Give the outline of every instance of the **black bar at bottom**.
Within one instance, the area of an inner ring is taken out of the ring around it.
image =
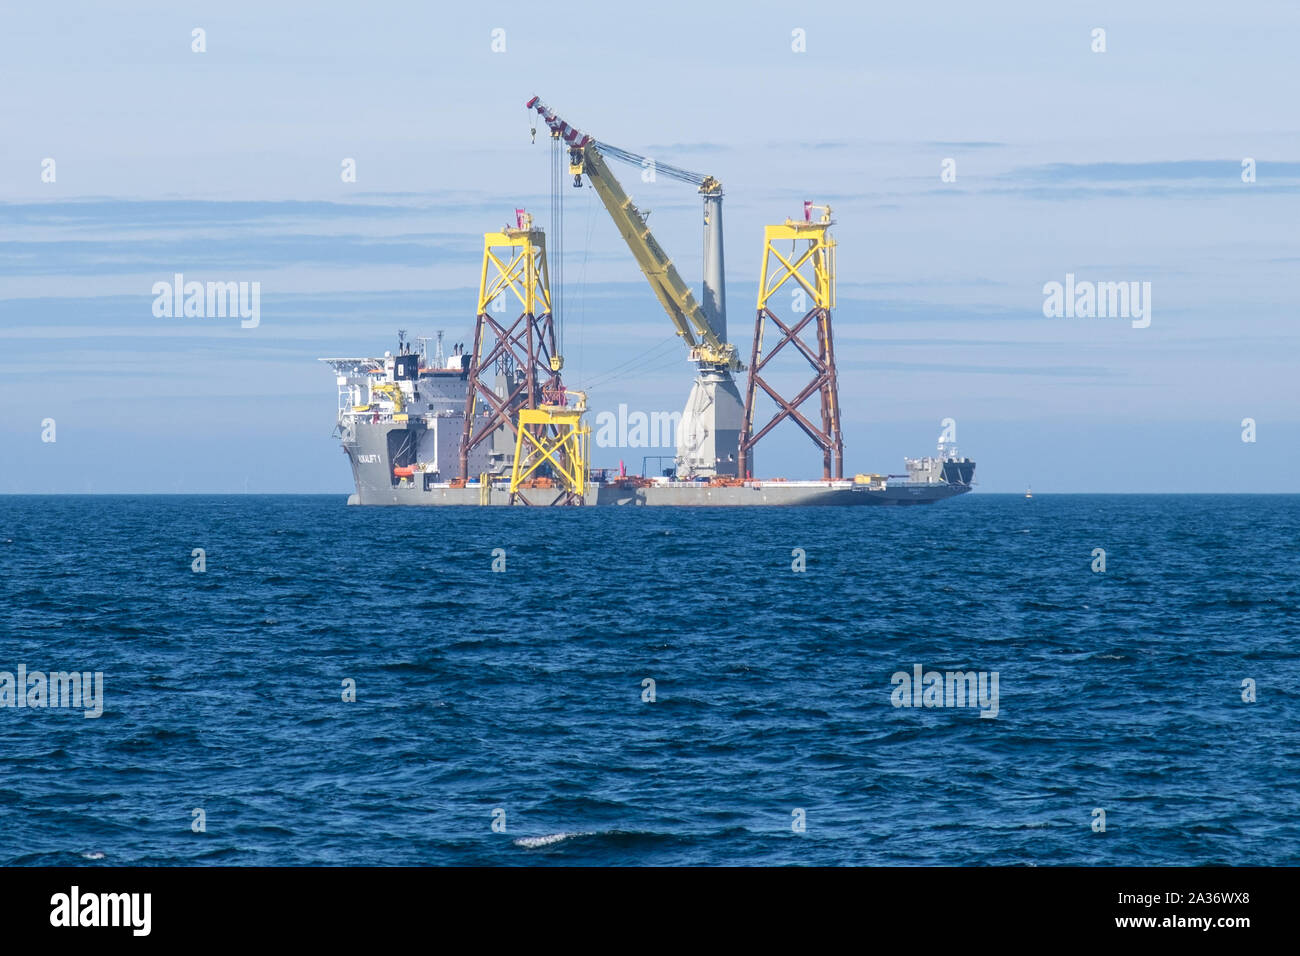
[[[1192,933],[1229,946],[1259,929],[1283,930],[1294,870],[1257,868],[859,868],[816,869],[504,868],[486,869],[342,868],[7,868],[0,871],[0,914],[7,941],[34,936],[86,943],[108,938],[208,943],[275,940],[332,945],[433,933],[431,940],[453,931],[586,936],[601,926],[663,944],[662,931],[691,924],[739,938],[814,929],[817,935],[842,930],[871,941],[933,937],[935,941],[995,939],[1091,938],[1184,939]]]

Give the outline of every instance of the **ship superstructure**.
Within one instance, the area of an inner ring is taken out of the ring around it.
[[[349,458],[360,501],[385,501],[392,490],[404,485],[426,487],[452,479],[459,474],[467,388],[467,358],[459,344],[446,356],[436,352],[438,360],[432,361],[425,350],[412,350],[404,335],[399,335],[398,350],[374,357],[320,359],[334,369],[338,391],[338,417],[336,432]],[[507,437],[503,434],[475,449],[471,464],[481,472],[499,471],[508,458]],[[509,375],[503,368],[501,374],[503,391]]]

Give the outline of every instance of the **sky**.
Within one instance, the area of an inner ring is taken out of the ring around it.
[[[534,94],[596,138],[723,181],[730,338],[749,355],[764,225],[800,215],[804,199],[832,205],[839,263],[835,332],[848,471],[901,472],[903,456],[930,454],[948,417],[986,492],[1296,492],[1300,473],[1300,108],[1300,4],[1263,2],[1235,8],[1209,3],[666,3],[554,10],[539,4],[135,2],[126,9],[54,1],[0,12],[0,368],[0,492],[350,492],[350,471],[333,438],[336,386],[319,356],[378,354],[394,347],[396,330],[470,340],[483,236],[525,206],[549,229],[549,147],[523,105]],[[680,411],[694,375],[682,347],[598,200],[587,187],[565,191],[564,350],[570,387],[588,387],[592,410]],[[691,186],[614,166],[683,275],[698,291],[701,253],[699,200]],[[261,323],[244,329],[237,319],[155,317],[152,286],[178,273],[191,280],[260,282]],[[1150,322],[1044,315],[1044,286],[1076,281],[1150,283]],[[817,477],[821,453],[789,422],[759,446],[762,476]],[[594,464],[611,465],[671,450],[595,448]],[[772,377],[796,389],[802,372],[794,362]]]

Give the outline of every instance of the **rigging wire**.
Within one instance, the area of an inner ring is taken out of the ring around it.
[[[558,328],[557,352],[562,355],[564,350],[564,293],[562,168],[561,164],[562,144],[560,137],[551,135],[551,185],[550,248],[553,253],[550,258],[553,269],[552,296],[552,313],[555,324]]]
[[[673,335],[667,339],[651,347],[640,354],[597,373],[593,378],[583,383],[583,389],[593,389],[607,382],[620,377],[630,366],[664,358],[669,352],[679,347],[679,336]]]
[[[699,186],[704,184],[710,177],[669,164],[650,159],[656,174],[661,173],[672,178]],[[610,156],[630,165],[645,168],[648,157],[612,145],[601,141],[596,141],[595,145],[602,154]]]
[[[568,167],[563,158],[563,149],[561,145],[559,161],[557,161],[556,204],[557,263],[558,269],[560,314],[559,319],[559,338],[558,347],[560,356],[564,353],[565,323],[567,312],[565,270],[564,199],[564,176]]]
[[[583,360],[583,349],[585,326],[585,309],[587,294],[586,277],[592,230],[594,223],[594,190],[588,182],[585,192],[588,196],[587,211],[587,222],[586,235],[583,247],[583,258],[580,282],[581,295],[580,300],[581,304],[578,333],[578,376],[581,380],[584,367]]]

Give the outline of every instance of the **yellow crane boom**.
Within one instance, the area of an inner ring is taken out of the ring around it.
[[[739,370],[744,368],[734,346],[717,335],[698,301],[650,230],[644,216],[631,200],[605,162],[599,143],[557,117],[538,97],[533,97],[526,105],[540,114],[554,137],[569,149],[569,170],[578,186],[584,173],[607,210],[677,332],[690,347],[690,359],[701,366]],[[711,177],[701,177],[667,166],[677,178],[688,179],[699,184],[699,191],[706,196],[721,196],[721,184]],[[606,145],[605,148],[627,156],[635,156]]]

